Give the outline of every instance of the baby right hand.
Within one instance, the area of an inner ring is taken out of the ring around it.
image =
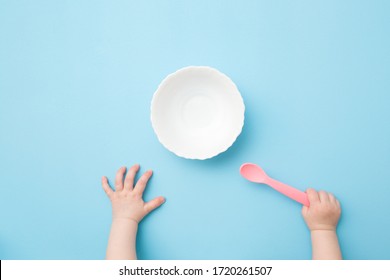
[[[310,203],[310,207],[303,206],[302,210],[302,214],[305,221],[310,231],[319,230],[330,230],[335,231],[341,214],[341,209],[339,201],[330,193],[323,191],[318,192],[313,189],[309,189],[306,191]]]

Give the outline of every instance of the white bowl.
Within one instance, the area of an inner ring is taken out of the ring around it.
[[[241,96],[236,86],[231,79],[214,68],[203,66],[191,66],[180,69],[169,75],[163,80],[154,94],[151,105],[151,120],[153,128],[160,142],[169,150],[178,156],[190,159],[205,159],[213,157],[227,150],[234,142],[241,132],[244,122],[244,115],[245,107]]]

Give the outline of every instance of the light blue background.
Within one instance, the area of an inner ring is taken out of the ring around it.
[[[390,124],[390,1],[220,1],[26,1],[0,0],[0,259],[104,259],[111,218],[110,204],[100,186],[101,175],[107,175],[112,181],[119,166],[140,163],[143,171],[152,167],[154,176],[145,195],[146,200],[163,194],[168,202],[141,223],[138,236],[138,256],[143,259],[307,259],[311,258],[310,237],[300,212],[301,206],[265,186],[250,183],[239,177],[238,168],[244,162],[256,162],[275,178],[303,190],[310,186],[332,192],[341,200],[343,212],[338,231],[344,256],[348,259],[390,259]],[[224,154],[207,161],[192,161],[176,157],[159,143],[150,124],[150,100],[159,83],[169,73],[187,65],[206,65],[217,68],[235,81],[246,103],[246,122],[242,133],[235,144]]]

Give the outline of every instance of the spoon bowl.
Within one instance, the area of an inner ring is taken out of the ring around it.
[[[240,172],[243,177],[252,182],[259,183],[266,183],[266,182],[269,177],[261,167],[255,164],[247,163],[245,164],[243,164],[240,168]]]

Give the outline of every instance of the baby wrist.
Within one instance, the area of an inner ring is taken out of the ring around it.
[[[138,226],[139,222],[135,219],[130,217],[113,217],[112,222],[115,223],[124,223],[133,224]]]
[[[323,234],[336,233],[336,228],[332,229],[314,229],[310,230],[311,234]]]

